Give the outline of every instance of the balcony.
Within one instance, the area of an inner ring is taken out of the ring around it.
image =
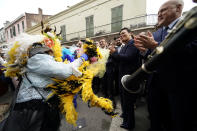
[[[149,15],[145,15],[120,21],[118,21],[115,23],[111,23],[95,27],[90,29],[84,30],[83,30],[76,32],[68,34],[66,34],[67,42],[70,41],[75,41],[81,39],[86,38],[86,31],[94,33],[92,34],[87,34],[92,37],[102,36],[100,35],[105,35],[117,32],[119,32],[119,31],[122,27],[126,27],[132,30],[136,29],[150,26],[154,26],[157,22],[157,15],[155,14],[151,14]],[[117,27],[115,26],[113,26],[117,24]],[[114,29],[114,27],[118,28],[116,29]]]

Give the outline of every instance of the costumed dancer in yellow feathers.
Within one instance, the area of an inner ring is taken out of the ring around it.
[[[57,131],[60,125],[59,110],[65,115],[67,122],[76,126],[77,114],[73,105],[73,99],[74,95],[81,91],[82,99],[85,102],[89,102],[90,106],[94,106],[101,107],[107,113],[114,116],[112,102],[108,99],[96,96],[93,92],[91,86],[93,76],[99,74],[99,69],[96,61],[92,65],[92,61],[96,59],[101,59],[101,55],[98,48],[93,43],[93,41],[89,40],[85,40],[83,46],[83,54],[77,59],[71,63],[67,63],[62,61],[61,45],[59,39],[59,35],[55,35],[55,31],[48,27],[42,30],[42,35],[33,35],[23,34],[18,38],[9,51],[7,55],[8,57],[7,59],[5,75],[11,77],[21,76],[22,80],[20,83],[19,89],[16,100],[16,103],[13,109],[10,113],[4,127],[3,131],[13,131],[13,129],[16,131]]]

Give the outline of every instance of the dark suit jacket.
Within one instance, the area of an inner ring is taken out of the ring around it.
[[[153,32],[153,36],[155,41],[156,41],[160,44],[162,42],[162,38],[163,28],[159,28],[156,32]]]
[[[112,57],[111,54],[108,58],[106,65],[106,73],[113,75],[115,68],[115,62]]]
[[[178,89],[183,89],[188,88],[189,90],[188,86],[190,86],[191,87],[195,80],[194,81],[194,77],[192,77],[192,75],[196,75],[197,71],[197,66],[195,60],[197,56],[197,39],[192,42],[185,45],[184,47],[180,48],[179,48],[167,57],[158,67],[155,73],[149,79],[149,85],[147,86],[151,86],[157,88],[161,88],[165,89],[169,91],[174,91]],[[154,32],[153,35],[155,40],[160,44],[162,41],[162,33],[163,29],[161,28]]]
[[[130,40],[127,44],[125,44],[124,48],[123,46],[119,53],[117,52],[113,53],[112,56],[115,59],[119,62],[119,78],[120,78],[125,75],[127,74],[131,74],[139,68],[141,64],[140,54],[138,49],[133,45],[134,41],[132,40]]]

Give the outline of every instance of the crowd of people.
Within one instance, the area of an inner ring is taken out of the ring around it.
[[[131,131],[135,129],[135,104],[139,94],[131,94],[124,89],[121,82],[121,78],[125,75],[134,73],[142,64],[142,62],[147,60],[148,55],[165,40],[167,34],[182,18],[182,11],[185,3],[181,0],[169,0],[160,6],[158,13],[158,21],[156,31],[152,33],[150,31],[141,33],[134,35],[129,28],[122,28],[119,33],[119,35],[109,42],[103,37],[99,41],[95,41],[94,44],[101,49],[109,50],[110,55],[107,60],[106,67],[106,71],[102,78],[95,76],[92,82],[92,88],[95,94],[102,92],[105,97],[112,100],[114,108],[116,108],[116,96],[120,96],[120,101],[122,113],[120,116],[123,120],[123,121],[120,127]],[[195,80],[195,76],[197,72],[195,58],[197,55],[197,39],[193,39],[192,41],[181,48],[179,48],[166,59],[163,63],[159,64],[154,73],[150,74],[146,80],[147,100],[150,123],[150,129],[146,129],[149,131],[197,131],[197,104],[195,103],[197,90]],[[46,120],[44,110],[49,109],[48,105],[33,109],[31,106],[41,102],[42,98],[39,94],[35,93],[30,95],[31,89],[27,89],[30,84],[27,76],[25,77],[21,85],[15,105],[15,112],[12,112],[11,117],[9,117],[10,122],[6,126],[4,131],[12,131],[11,126],[17,127],[21,131],[21,128],[28,129],[34,131],[49,130],[53,129],[53,131],[58,130],[60,118],[59,119],[58,109],[48,110],[47,115],[52,114],[56,121],[56,126],[52,127],[49,124],[54,121],[50,119]],[[46,47],[42,47],[41,52],[32,52],[33,54],[28,61],[27,67],[29,68],[28,73],[32,81],[39,79],[40,84],[44,83],[44,87],[52,81],[46,81],[45,77],[51,77],[51,73],[46,72],[53,72],[53,77],[67,78],[69,76],[73,74],[71,66],[59,63],[52,60],[53,52]],[[80,40],[76,45],[77,49],[72,53],[68,51],[70,50],[65,48],[62,52],[66,54],[63,59],[67,59],[72,62],[74,61],[76,67],[79,67],[82,63],[82,59],[88,59],[81,49],[83,42]],[[20,116],[15,113],[25,109],[21,102],[26,102],[25,105],[29,110],[25,112],[26,114],[27,125],[20,125],[25,123],[16,123],[21,126],[20,128],[14,121],[18,120]],[[43,90],[43,94],[47,96],[51,92]],[[38,67],[39,63],[40,62],[46,65]],[[31,116],[37,113],[33,120]],[[62,68],[65,68],[65,72],[62,72]],[[44,76],[39,75],[41,71]],[[36,44],[32,49],[37,48]],[[43,62],[43,59],[50,62]],[[1,64],[3,64],[4,60],[1,60]],[[74,102],[76,105],[76,98]],[[44,68],[46,67],[52,67],[50,68]],[[24,127],[29,125],[29,127]]]
[[[151,125],[150,131],[192,131],[197,130],[196,126],[196,122],[197,115],[196,111],[197,107],[195,103],[197,90],[195,84],[195,79],[193,76],[197,73],[196,68],[197,67],[194,61],[197,51],[197,43],[195,38],[189,43],[181,48],[177,48],[163,63],[159,64],[154,73],[148,76],[146,84],[149,119],[150,119]],[[101,89],[103,89],[105,96],[110,98],[116,103],[114,99],[115,92],[119,89],[119,92],[121,104],[123,123],[119,126],[125,129],[132,130],[135,128],[134,105],[138,96],[135,94],[131,94],[124,90],[120,81],[122,76],[133,73],[141,66],[143,61],[146,61],[148,56],[156,47],[160,45],[167,35],[179,21],[182,17],[182,11],[185,3],[181,0],[169,0],[160,7],[158,14],[158,21],[155,32],[151,33],[150,31],[146,32],[142,32],[136,35],[132,34],[128,28],[122,28],[117,39],[115,38],[115,45],[109,43],[106,47],[105,40],[101,39],[99,43],[101,48],[107,48],[111,51],[106,66],[106,72],[101,81]],[[119,85],[117,89],[115,85]],[[102,81],[106,81],[103,84]],[[95,80],[97,85],[98,82]],[[96,91],[98,90],[98,85]]]

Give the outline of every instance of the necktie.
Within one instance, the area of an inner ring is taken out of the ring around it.
[[[122,53],[122,50],[124,46],[124,44],[122,44],[120,48],[119,54],[121,51]]]
[[[121,49],[121,46],[120,46],[117,48],[118,52],[119,53]]]
[[[169,27],[164,27],[164,29],[162,31],[162,42],[164,40],[166,35],[168,34],[167,29],[168,31]]]

